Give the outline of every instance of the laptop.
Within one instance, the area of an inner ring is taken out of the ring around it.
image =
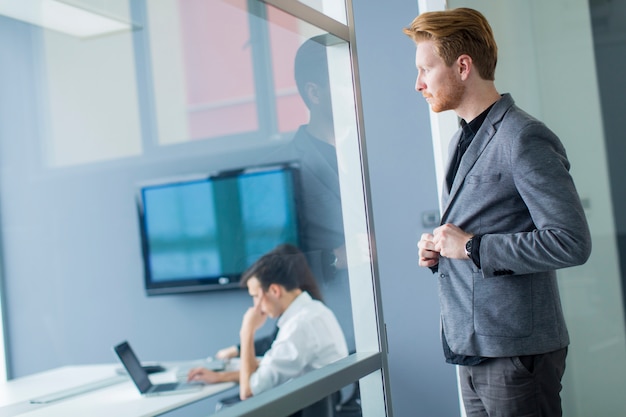
[[[142,366],[139,360],[127,341],[125,341],[114,347],[114,350],[127,372],[142,395],[149,396],[154,396],[170,394],[187,393],[200,390],[205,385],[202,383],[194,383],[176,382],[160,384],[152,384],[146,371]]]

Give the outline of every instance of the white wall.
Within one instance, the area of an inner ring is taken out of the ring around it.
[[[46,117],[42,120],[40,134],[45,145],[41,147],[42,157],[46,167],[59,167],[141,155],[142,145],[132,35],[131,31],[93,38],[83,39],[51,31],[40,31],[42,50],[40,65],[42,90],[47,94],[39,103]],[[127,0],[108,1],[106,10],[125,20],[130,20]],[[97,6],[97,1],[91,0],[87,3]]]

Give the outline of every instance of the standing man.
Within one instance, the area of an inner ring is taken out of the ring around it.
[[[418,244],[420,266],[428,267],[437,273],[440,297],[442,340],[446,361],[458,365],[464,406],[468,417],[482,416],[541,417],[562,415],[560,393],[569,339],[558,291],[556,270],[585,263],[591,252],[590,234],[581,203],[569,171],[570,165],[564,148],[557,136],[542,123],[518,108],[509,94],[499,94],[494,83],[497,47],[490,25],[480,12],[466,8],[420,14],[404,32],[416,42],[417,91],[422,93],[434,112],[454,110],[461,120],[461,127],[451,140],[446,179],[443,185],[441,225],[431,233],[423,234]]]

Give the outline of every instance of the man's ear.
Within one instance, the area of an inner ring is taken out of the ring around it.
[[[469,76],[473,68],[473,62],[471,56],[467,55],[468,54],[463,54],[458,57],[456,62],[458,70],[462,80],[466,80]]]
[[[307,98],[309,103],[315,104],[319,104],[320,102],[319,91],[319,87],[316,83],[308,81],[305,85],[304,92]]]
[[[274,283],[268,287],[267,293],[272,295],[274,297],[278,298],[282,295],[283,289],[283,287],[278,284]]]

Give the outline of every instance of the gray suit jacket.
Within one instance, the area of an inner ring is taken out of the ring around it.
[[[549,352],[568,346],[569,338],[562,311],[555,270],[585,263],[591,253],[591,239],[583,208],[569,172],[570,165],[564,148],[557,136],[542,123],[518,108],[510,95],[506,94],[494,105],[463,157],[451,190],[445,184],[442,199],[442,224],[451,223],[470,233],[482,235],[480,250],[481,269],[468,259],[455,260],[442,257],[437,265],[442,324],[449,347],[457,354],[490,357],[505,357]],[[451,157],[460,137],[460,131],[450,140]]]

